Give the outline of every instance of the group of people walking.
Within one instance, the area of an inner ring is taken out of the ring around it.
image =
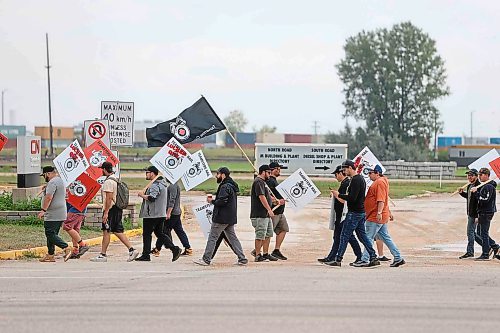
[[[388,222],[394,220],[389,205],[389,182],[380,165],[364,168],[372,182],[368,188],[365,179],[359,174],[354,161],[346,160],[332,172],[340,185],[338,190],[331,190],[332,200],[333,241],[330,253],[317,261],[332,267],[341,267],[348,244],[352,249],[356,258],[350,265],[354,267],[364,267],[371,268],[380,266],[380,260],[373,246],[374,241],[378,240],[387,246],[393,257],[390,267],[404,266],[405,260],[388,232]],[[142,255],[133,247],[125,234],[122,221],[123,209],[118,206],[120,181],[115,177],[111,163],[105,161],[101,167],[105,180],[102,187],[103,209],[102,227],[103,239],[100,254],[90,260],[96,262],[106,262],[110,237],[113,233],[128,249],[128,261],[151,261],[151,255],[159,256],[163,246],[172,252],[172,261],[176,261],[181,255],[192,255],[192,249],[187,235],[183,229],[181,220],[180,187],[176,184],[172,184],[162,177],[155,165],[145,168],[145,178],[150,182],[147,188],[137,195],[143,200],[139,217],[143,219],[143,246]],[[255,232],[254,248],[251,252],[255,262],[288,260],[280,250],[289,228],[285,213],[285,201],[277,189],[282,166],[274,162],[268,165],[261,165],[251,187],[250,200],[250,220]],[[81,238],[79,233],[87,209],[79,210],[66,201],[66,190],[63,182],[52,166],[45,166],[41,174],[47,183],[43,190],[44,195],[39,216],[44,219],[45,232],[47,240],[48,254],[41,258],[40,262],[54,262],[55,245],[64,250],[64,261],[79,258],[90,249]],[[489,180],[490,170],[484,167],[480,170],[472,169],[467,172],[469,184],[459,189],[459,194],[467,200],[467,229],[468,243],[466,253],[460,259],[474,257],[474,241],[482,246],[482,254],[475,260],[488,260],[493,256],[500,260],[500,247],[489,235],[490,224],[496,209],[496,181]],[[203,266],[209,266],[223,240],[236,255],[238,265],[246,265],[248,261],[235,231],[239,186],[231,177],[229,168],[223,167],[217,170],[216,177],[218,187],[214,198],[209,194],[207,202],[213,204],[212,224],[203,256],[193,262]],[[72,247],[63,241],[58,234],[62,226],[72,239]],[[184,251],[172,242],[173,229],[184,247]],[[272,235],[276,236],[274,250],[270,252]],[[156,244],[151,248],[153,232],[157,239]],[[359,243],[365,248],[363,252]]]

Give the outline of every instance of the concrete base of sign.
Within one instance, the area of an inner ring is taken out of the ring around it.
[[[38,187],[22,188],[14,188],[12,191],[12,198],[14,203],[16,202],[30,200],[35,199],[40,192],[42,188],[42,186],[36,186]]]
[[[40,185],[41,178],[39,173],[34,173],[30,174],[17,174],[17,187],[20,188],[28,188],[41,186]]]

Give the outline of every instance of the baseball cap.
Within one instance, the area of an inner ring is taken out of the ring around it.
[[[55,171],[55,168],[52,166],[44,166],[42,170],[42,173],[39,175],[42,176],[46,173]]]
[[[259,174],[260,174],[265,171],[269,171],[272,169],[268,166],[270,165],[264,165],[266,164],[262,165],[259,168]]]
[[[109,172],[113,172],[113,167],[112,163],[111,163],[107,161],[105,162],[103,162],[101,166],[99,168],[103,169]]]
[[[218,169],[217,172],[217,173],[226,175],[227,176],[231,175],[230,174],[230,170],[226,167],[222,167]]]
[[[378,165],[374,165],[376,166],[372,168],[366,167],[368,168],[364,168],[368,171],[366,172],[374,172],[378,174],[382,174],[383,172],[381,166],[377,164]]]
[[[342,163],[341,167],[344,168],[350,167],[355,168],[355,165],[353,161],[351,160],[346,160]]]
[[[283,166],[276,162],[272,162],[269,164],[269,168],[271,169],[282,168]]]
[[[338,165],[334,171],[333,170],[332,174],[337,174],[343,171],[343,169],[341,165]]]
[[[160,174],[159,173],[159,170],[154,166],[150,165],[152,166],[148,166],[148,167],[143,169],[143,171],[151,172],[155,174],[156,175]]]
[[[490,174],[490,170],[487,168],[482,168],[479,170],[479,174],[491,175]]]
[[[473,168],[469,170],[464,174],[468,175],[470,174],[476,176],[478,175],[478,170],[474,168]]]

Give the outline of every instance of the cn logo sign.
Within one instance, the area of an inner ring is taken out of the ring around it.
[[[40,154],[40,141],[38,140],[31,140],[30,147],[31,153],[32,155],[36,154]]]

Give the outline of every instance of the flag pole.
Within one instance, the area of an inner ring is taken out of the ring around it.
[[[236,139],[230,131],[229,131],[226,126],[226,130],[227,132],[230,136],[234,142],[241,151],[242,153],[250,164],[255,172],[258,172],[254,165],[249,158],[243,149],[237,141]]]

